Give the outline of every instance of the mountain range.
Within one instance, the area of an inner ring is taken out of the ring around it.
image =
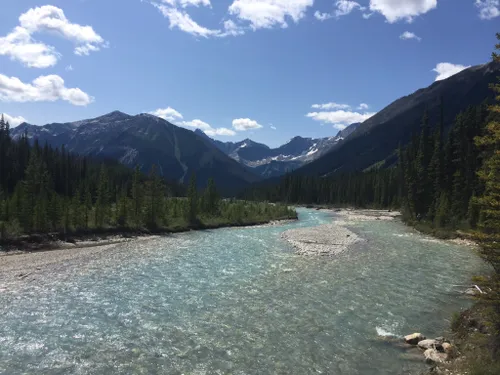
[[[339,143],[356,130],[360,123],[355,123],[338,132],[336,136],[314,139],[297,136],[293,138],[285,144],[276,148],[271,148],[264,144],[255,142],[250,139],[246,139],[239,142],[223,142],[209,138],[202,130],[198,129],[194,132],[209,140],[218,148],[230,157],[248,167],[263,178],[276,177],[292,171],[310,162],[319,158],[331,150],[333,146]]]
[[[231,191],[260,180],[258,176],[214,146],[211,142],[189,130],[176,126],[158,117],[147,114],[133,116],[117,111],[97,118],[69,123],[57,123],[39,126],[23,123],[12,130],[12,135],[15,139],[26,132],[30,140],[38,139],[40,144],[48,143],[56,147],[64,146],[68,151],[97,158],[115,159],[130,167],[139,166],[146,174],[153,164],[157,166],[159,173],[167,179],[187,184],[191,175],[196,174],[199,187],[205,186],[209,178],[213,177],[216,183],[222,190]]]
[[[426,111],[432,124],[436,125],[442,119],[445,129],[449,129],[457,114],[471,105],[476,105],[493,97],[493,93],[488,87],[500,73],[500,65],[494,62],[469,68],[457,74],[397,100],[364,122],[351,125],[335,136],[315,139],[296,136],[282,146],[275,148],[247,139],[240,142],[223,142],[212,139],[200,130],[191,131],[149,114],[131,115],[116,111],[97,118],[69,123],[56,123],[39,126],[24,123],[11,131],[14,138],[26,133],[31,140],[37,139],[42,144],[46,142],[57,147],[65,146],[68,151],[99,158],[111,158],[131,167],[140,166],[146,173],[154,163],[165,178],[186,184],[192,174],[196,174],[199,187],[205,186],[209,178],[213,177],[222,192],[234,191],[266,178],[276,177],[290,171],[300,174],[326,176],[339,171],[360,171],[375,167],[391,166],[395,161],[395,151],[399,144],[405,145],[420,128],[423,115]]]

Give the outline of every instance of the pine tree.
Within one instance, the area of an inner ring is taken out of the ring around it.
[[[220,198],[217,191],[213,178],[210,178],[204,195],[204,199],[206,203],[206,212],[210,215],[214,216],[218,214],[219,208],[219,204]]]
[[[482,212],[482,220],[480,227],[483,232],[477,236],[481,242],[482,250],[482,254],[485,260],[490,263],[495,271],[495,273],[491,278],[490,286],[491,290],[484,298],[491,303],[496,313],[494,320],[495,335],[495,354],[500,354],[500,78],[497,83],[490,86],[495,93],[496,103],[490,106],[490,120],[487,126],[485,135],[476,138],[476,142],[479,147],[484,150],[485,154],[483,165],[479,172],[479,177],[484,183],[485,188],[484,193],[478,200]],[[500,55],[493,52],[493,60],[500,64]],[[497,38],[499,42],[496,46],[496,50],[500,53],[500,33],[498,33]]]
[[[192,224],[196,222],[198,213],[198,197],[196,181],[196,176],[193,174],[191,177],[188,189],[187,198],[187,209],[185,213],[187,218],[188,222]]]
[[[138,166],[136,166],[133,177],[132,188],[132,221],[136,229],[140,228],[142,224],[142,190],[140,184],[140,171]]]

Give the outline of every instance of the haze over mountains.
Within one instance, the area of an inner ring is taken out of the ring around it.
[[[440,81],[397,100],[363,123],[353,124],[334,136],[318,139],[294,137],[286,144],[274,149],[248,139],[238,142],[223,142],[212,139],[200,130],[192,131],[176,126],[165,120],[149,114],[131,115],[116,111],[97,118],[69,123],[37,126],[24,123],[12,130],[12,136],[17,137],[26,132],[31,140],[37,139],[42,144],[46,142],[57,147],[64,145],[68,151],[101,158],[113,158],[132,168],[138,164],[146,173],[152,164],[157,165],[160,172],[165,178],[185,183],[194,172],[197,176],[199,186],[205,186],[208,179],[213,176],[219,188],[227,191],[242,188],[265,178],[276,177],[290,171],[295,173],[324,176],[340,171],[359,171],[375,166],[391,166],[394,161],[395,151],[399,144],[405,145],[419,129],[423,113],[427,110],[432,124],[437,124],[440,117],[440,104],[443,100],[443,118],[445,129],[449,128],[458,113],[471,105],[476,105],[494,96],[488,87],[500,72],[499,64],[490,63],[467,69],[445,80]]]

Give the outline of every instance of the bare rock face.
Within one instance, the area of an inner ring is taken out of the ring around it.
[[[447,361],[448,356],[446,353],[442,353],[437,350],[433,348],[432,348],[425,350],[424,354],[425,360],[425,361],[430,364],[437,363],[443,363]]]
[[[414,333],[404,337],[405,342],[408,344],[412,345],[416,345],[420,342],[427,339],[426,338],[426,337],[420,333]]]

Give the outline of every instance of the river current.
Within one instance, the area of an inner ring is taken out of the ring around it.
[[[330,223],[333,218],[325,212],[301,209],[299,213],[300,221],[282,226],[268,226],[195,232],[151,240],[121,244],[104,259],[96,259],[80,269],[51,274],[49,279],[0,293],[0,374],[251,374],[286,374],[295,375],[318,374],[394,374],[417,373],[425,367],[422,360],[410,360],[404,350],[387,342],[387,337],[419,332],[432,336],[440,336],[447,329],[451,315],[472,303],[458,295],[455,285],[468,283],[471,276],[482,272],[484,265],[471,249],[427,237],[416,233],[399,222],[371,221],[353,223],[349,228],[363,239],[339,256],[332,258],[299,257],[279,236],[284,230]]]

